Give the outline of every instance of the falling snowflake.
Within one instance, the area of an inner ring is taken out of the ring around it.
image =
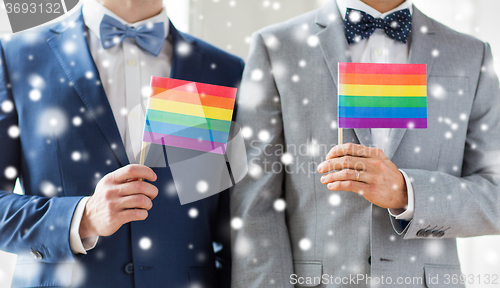
[[[245,86],[246,88],[246,93],[243,94],[247,97],[239,97],[238,102],[238,106],[239,104],[241,108],[251,109],[255,109],[261,102],[263,98],[264,100],[265,93],[262,86],[257,83],[253,82],[247,82]]]
[[[188,56],[191,52],[191,47],[188,43],[184,42],[181,42],[177,47],[177,52],[182,56]]]
[[[254,69],[251,73],[251,79],[254,81],[258,81],[262,80],[264,75],[262,71],[263,70],[258,69]]]
[[[208,183],[206,181],[202,180],[200,182],[199,180],[196,186],[197,191],[202,194],[207,192],[209,187]]]
[[[275,36],[271,34],[263,36],[264,38],[264,42],[267,48],[271,49],[272,50],[276,50],[279,46],[280,43],[276,36]]]
[[[275,199],[273,206],[276,211],[280,212],[285,210],[286,206],[286,202],[282,199],[281,198],[276,200]]]
[[[31,74],[28,79],[28,81],[31,87],[37,89],[43,89],[45,86],[45,82],[43,78],[40,75],[36,74]]]
[[[232,219],[230,224],[233,229],[238,230],[242,228],[243,226],[243,220],[241,218],[237,217],[236,217]]]
[[[127,116],[128,112],[128,109],[126,107],[122,107],[120,110],[120,114],[123,116]]]
[[[40,90],[38,89],[32,89],[29,93],[29,97],[31,100],[36,102],[36,101],[40,100],[42,95]]]
[[[149,250],[151,248],[152,244],[152,242],[150,238],[146,237],[142,237],[139,241],[139,247],[143,250]]]
[[[13,125],[9,127],[8,132],[9,137],[14,138],[18,138],[20,135],[20,131],[17,125]]]
[[[306,251],[310,249],[312,245],[311,241],[309,239],[305,238],[304,238],[299,241],[299,248],[304,251]]]
[[[432,56],[434,57],[438,57],[440,53],[439,50],[435,49],[433,49],[431,53]]]
[[[81,125],[82,124],[82,120],[81,117],[77,116],[73,117],[72,121],[73,125],[77,127]]]
[[[63,51],[67,54],[71,54],[75,52],[77,47],[75,43],[71,41],[69,41],[63,44]]]
[[[81,160],[82,156],[80,152],[76,151],[74,151],[73,153],[72,151],[71,157],[73,161],[77,162]]]
[[[355,11],[351,11],[351,13],[349,13],[349,21],[353,23],[357,23],[358,22],[361,20],[361,13],[357,11],[353,10]]]
[[[262,168],[258,165],[254,164],[250,164],[252,165],[249,165],[249,172],[248,172],[250,176],[254,178],[258,178],[261,174],[262,172]]]
[[[428,27],[424,25],[425,26],[421,26],[420,31],[421,33],[426,34],[427,34],[428,30]]]
[[[396,240],[396,236],[395,235],[391,235],[389,238],[391,242],[397,241]]]
[[[292,164],[294,160],[292,155],[289,153],[284,153],[281,157],[281,162],[286,165]]]
[[[281,4],[279,2],[275,2],[272,4],[272,8],[275,10],[279,10],[281,8]]]
[[[4,176],[8,179],[15,179],[17,176],[17,170],[16,168],[12,166],[8,166],[4,171]]]
[[[176,195],[176,190],[177,192],[175,184],[173,181],[171,181],[167,184],[166,191],[167,196],[172,197]]]
[[[298,64],[300,65],[298,66],[302,68],[306,67],[307,63],[305,60],[300,60]]]
[[[444,244],[442,241],[436,240],[432,240],[434,241],[426,241],[424,244],[424,249],[427,255],[434,258],[438,258],[443,253],[445,249]]]
[[[319,42],[319,38],[315,35],[312,35],[307,38],[307,43],[309,46],[314,48],[314,47],[318,46]]]
[[[336,194],[332,194],[329,198],[329,203],[333,206],[339,206],[341,203],[341,199],[340,195]]]
[[[320,151],[320,146],[317,141],[316,139],[310,139],[310,142],[309,140],[307,141],[306,154],[309,156],[315,157],[319,155]]]
[[[296,83],[300,81],[300,77],[297,75],[293,75],[291,79],[292,81]]]
[[[250,241],[250,240],[245,237],[238,237],[236,241],[234,246],[234,250],[235,252],[238,256],[248,256],[252,250],[252,245]]]
[[[55,135],[59,135],[65,132],[68,125],[68,121],[65,113],[62,109],[56,108],[51,108],[42,112],[38,120],[38,124],[39,126],[37,130],[41,135],[52,137]]]
[[[1,107],[2,111],[6,113],[10,113],[13,110],[14,106],[12,101],[8,100],[4,100],[1,105]]]
[[[89,71],[87,71],[85,75],[86,78],[88,79],[92,79],[94,75],[93,72]]]
[[[52,197],[56,195],[56,188],[52,182],[46,180],[41,182],[39,187],[41,192],[47,197]]]
[[[250,126],[246,126],[241,129],[242,136],[246,139],[248,139],[253,136],[253,131]]]
[[[431,95],[437,99],[443,99],[446,95],[446,91],[443,86],[442,86],[438,84],[433,84],[430,88]]]
[[[259,140],[263,142],[265,142],[269,140],[270,138],[270,133],[266,130],[261,130],[258,135]]]
[[[488,125],[486,124],[482,124],[480,127],[482,131],[484,131],[488,130]]]
[[[336,129],[337,127],[337,121],[333,120],[330,125],[331,130],[332,129]]]
[[[192,218],[196,218],[197,217],[199,213],[197,209],[196,208],[192,208],[188,211],[188,215]]]

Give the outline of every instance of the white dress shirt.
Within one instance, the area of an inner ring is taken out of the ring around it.
[[[87,38],[91,54],[98,70],[103,87],[108,99],[124,145],[130,163],[138,163],[138,156],[140,152],[142,141],[142,135],[145,118],[144,111],[140,106],[150,95],[150,84],[151,76],[166,77],[170,76],[173,47],[169,41],[165,41],[158,56],[153,55],[137,46],[134,38],[126,38],[120,43],[107,49],[103,49],[100,38],[100,23],[105,14],[114,18],[127,26],[137,27],[151,23],[164,23],[165,33],[165,40],[169,34],[169,20],[164,7],[161,13],[151,18],[132,24],[128,23],[100,4],[95,0],[86,0],[83,5],[82,11],[87,33]],[[95,247],[97,236],[81,240],[78,232],[82,216],[89,197],[85,197],[78,205],[74,213],[70,229],[70,245],[73,252],[85,254],[89,250]]]
[[[376,29],[370,37],[349,45],[352,62],[363,63],[408,63],[409,45],[395,40],[387,36],[383,29]],[[345,19],[347,8],[351,8],[365,12],[375,18],[384,18],[388,15],[394,12],[405,9],[409,9],[412,14],[412,4],[411,0],[407,0],[399,6],[392,10],[385,13],[381,13],[368,5],[359,0],[337,0],[337,5],[341,14],[343,19]],[[408,194],[408,202],[407,209],[389,209],[389,213],[397,219],[408,220],[413,219],[414,209],[414,192],[409,178],[404,171],[400,170],[404,177],[406,183]],[[385,152],[389,138],[392,129],[384,128],[372,128],[371,132],[373,144],[378,148]]]

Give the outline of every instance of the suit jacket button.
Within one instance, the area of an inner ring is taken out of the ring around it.
[[[430,230],[425,230],[424,235],[424,237],[430,237],[432,235],[432,231]]]
[[[127,274],[132,275],[134,272],[134,267],[132,262],[127,264],[126,264],[124,269]]]
[[[444,231],[439,231],[437,235],[437,237],[441,238],[442,237],[446,234],[445,233]]]
[[[33,249],[30,253],[30,255],[31,255],[35,258],[40,260],[43,259],[43,254],[41,252],[34,250]]]
[[[427,230],[422,229],[420,230],[416,233],[416,236],[420,237],[424,237],[425,231]]]

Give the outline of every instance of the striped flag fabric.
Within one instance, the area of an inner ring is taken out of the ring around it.
[[[227,87],[153,76],[151,82],[152,92],[147,107],[143,141],[158,144],[225,155],[226,146],[228,139],[236,96],[236,88]]]
[[[398,64],[352,63],[338,62],[338,128],[408,128],[412,129],[427,128],[427,87],[426,64]]]

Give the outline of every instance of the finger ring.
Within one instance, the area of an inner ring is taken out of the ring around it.
[[[359,181],[360,171],[358,170],[356,170],[356,181]]]

